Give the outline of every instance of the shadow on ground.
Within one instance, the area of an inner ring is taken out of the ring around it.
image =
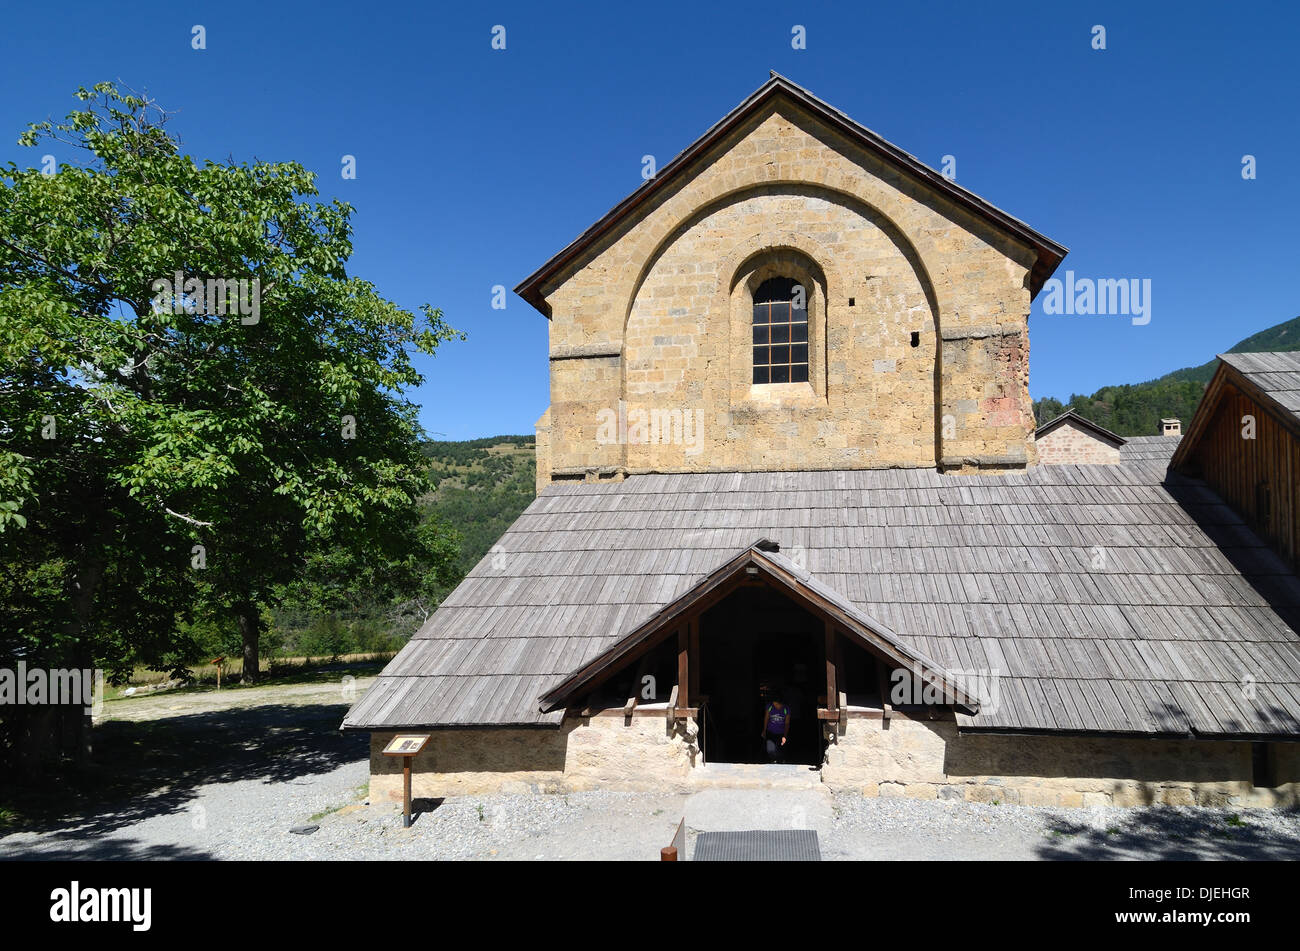
[[[1057,860],[1094,860],[1137,859],[1158,861],[1219,859],[1294,860],[1300,857],[1300,837],[1255,825],[1233,813],[1211,809],[1182,811],[1167,807],[1151,807],[1119,817],[1098,811],[1095,822],[1056,818],[1047,823],[1048,837],[1037,848],[1039,858]]]
[[[117,839],[97,844],[93,857],[95,861],[188,861],[211,860],[216,857],[206,850],[174,845],[144,844],[132,839]],[[5,855],[4,861],[85,862],[88,858],[85,848],[75,842],[66,848],[43,847],[38,851]]]
[[[183,811],[202,785],[250,780],[284,784],[368,757],[368,736],[363,733],[341,733],[337,728],[348,706],[347,702],[309,705],[274,704],[142,721],[109,721],[94,728],[93,768],[56,777],[39,789],[9,788],[4,794],[26,821],[2,832],[63,832],[80,839],[105,834],[148,818]],[[104,858],[203,858],[204,854],[153,854],[190,851],[173,848],[133,850],[129,841],[111,845],[125,854],[96,856]],[[42,851],[40,858],[58,859],[58,851]]]

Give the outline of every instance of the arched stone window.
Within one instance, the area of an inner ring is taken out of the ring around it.
[[[753,300],[753,384],[809,382],[809,326],[807,289],[791,277],[773,277],[767,279],[755,290]]]
[[[761,404],[791,404],[826,399],[827,356],[827,278],[821,266],[809,255],[795,248],[777,245],[752,253],[736,266],[731,284],[729,362],[731,373],[731,400],[734,407],[747,406],[746,412]]]

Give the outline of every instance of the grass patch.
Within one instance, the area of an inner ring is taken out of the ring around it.
[[[286,663],[277,662],[264,672],[256,684],[240,684],[237,673],[223,674],[220,690],[254,690],[266,687],[286,686],[338,682],[344,675],[363,676],[378,674],[394,654],[347,655],[338,659],[324,658],[298,658]],[[134,684],[105,688],[105,702],[127,702],[164,693],[169,696],[214,692],[218,689],[214,669],[209,666],[210,676],[199,669],[200,674],[190,684],[169,688],[164,691],[148,691],[124,697],[124,691]]]
[[[308,822],[311,823],[317,822],[327,816],[337,812],[347,807],[368,793],[369,785],[368,781],[355,786],[352,792],[352,795],[348,801],[315,814],[308,818]]]

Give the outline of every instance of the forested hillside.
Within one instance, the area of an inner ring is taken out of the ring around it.
[[[439,540],[439,558],[429,563],[422,583],[394,598],[390,592],[376,593],[333,571],[315,572],[333,586],[297,586],[274,613],[273,636],[276,653],[332,654],[398,649],[485,554],[534,497],[534,440],[532,436],[498,436],[465,441],[424,441],[420,452],[428,461],[431,490],[420,499],[418,533],[427,538]]]
[[[454,528],[460,535],[460,552],[457,564],[460,577],[478,562],[533,499],[535,494],[535,445],[533,436],[499,436],[460,442],[426,442],[422,450],[430,461],[434,491],[422,500],[422,505],[443,523]]]
[[[1049,396],[1034,402],[1036,422],[1041,425],[1070,409],[1121,436],[1156,435],[1161,417],[1175,417],[1189,423],[1218,361],[1212,356],[1205,364],[1178,370],[1147,382],[1103,387],[1091,395],[1073,394],[1067,402]],[[1300,316],[1245,338],[1227,351],[1236,353],[1293,350],[1300,350]]]

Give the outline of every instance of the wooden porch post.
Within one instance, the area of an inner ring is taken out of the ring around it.
[[[689,695],[691,700],[695,705],[699,705],[700,691],[701,658],[700,651],[700,626],[699,617],[694,617],[688,623],[689,681]]]
[[[888,721],[893,710],[889,700],[889,685],[885,667],[879,659],[875,659],[878,681],[882,713],[882,725]]]
[[[678,628],[678,684],[679,688],[678,699],[679,707],[690,708],[693,695],[690,688],[691,676],[689,657],[690,638],[687,625]]]
[[[827,710],[839,713],[837,682],[836,644],[835,632],[831,623],[828,619],[825,623],[825,663]]]

